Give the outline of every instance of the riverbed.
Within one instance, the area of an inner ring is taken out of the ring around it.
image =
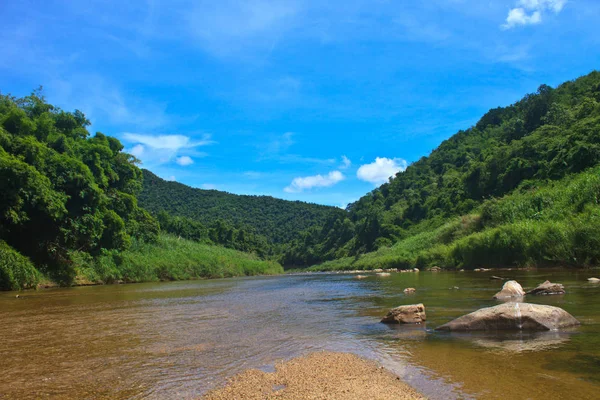
[[[249,368],[271,371],[275,362],[322,350],[353,353],[378,361],[428,397],[435,399],[470,398],[490,399],[597,398],[600,387],[600,285],[587,283],[590,271],[553,270],[515,271],[394,273],[388,277],[370,276],[359,281],[353,274],[314,274],[160,283],[82,287],[21,292],[0,292],[0,398],[61,398],[162,399],[197,398],[211,389],[224,384],[228,378]],[[436,332],[434,328],[454,318],[480,308],[499,304],[491,298],[503,282],[489,279],[492,274],[516,279],[525,287],[533,287],[547,279],[565,284],[567,295],[531,297],[528,302],[562,307],[581,321],[582,326],[570,332],[533,334],[455,334]],[[414,303],[425,303],[428,321],[424,326],[392,326],[378,323],[390,307]],[[416,293],[408,296],[402,292],[405,287],[416,287]]]

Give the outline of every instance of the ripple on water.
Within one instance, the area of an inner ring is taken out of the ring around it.
[[[447,273],[393,274],[385,279],[370,278],[358,280],[347,274],[324,274],[60,289],[26,292],[16,301],[13,293],[0,294],[0,357],[3,361],[3,378],[0,382],[0,397],[14,398],[54,396],[64,398],[177,398],[197,396],[247,368],[272,369],[276,361],[320,350],[346,351],[377,360],[432,398],[532,398],[555,397],[590,398],[598,392],[600,372],[600,286],[590,285],[575,271],[509,271],[525,287],[533,287],[547,279],[565,284],[567,295],[533,297],[527,301],[563,307],[583,322],[584,326],[571,333],[501,335],[479,334],[464,335],[435,332],[433,328],[476,309],[499,304],[491,298],[504,282],[490,280],[487,273]],[[425,303],[429,320],[422,327],[390,326],[378,322],[390,307],[412,303]],[[401,291],[406,287],[416,287],[418,292],[409,297]]]

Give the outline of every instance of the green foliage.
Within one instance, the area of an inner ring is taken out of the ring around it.
[[[568,176],[573,177],[600,163],[600,72],[595,71],[572,82],[567,82],[554,89],[542,84],[536,93],[528,95],[511,106],[489,110],[474,127],[459,132],[444,142],[427,157],[422,158],[381,186],[348,207],[349,214],[338,217],[340,221],[348,219],[354,231],[341,242],[335,221],[305,233],[301,240],[296,240],[283,257],[283,265],[300,265],[307,261],[303,254],[310,254],[312,263],[343,257],[354,257],[386,247],[427,230],[434,230],[457,216],[480,212],[479,208],[488,199],[500,198],[516,191],[521,194],[502,204],[503,209],[496,209],[492,199],[481,211],[481,218],[486,227],[518,222],[525,218],[545,218],[544,213],[553,213],[555,219],[565,218],[572,213],[580,213],[586,204],[595,203],[596,193],[587,193],[588,198],[580,198],[576,187],[570,196],[563,196],[558,189],[550,199],[545,192],[554,190],[552,185],[544,185]],[[498,233],[497,241],[489,242],[490,245],[501,245],[503,233]],[[562,201],[561,205],[550,207],[553,201]],[[414,252],[410,248],[411,262],[414,266]],[[442,244],[437,239],[429,245]],[[440,250],[439,258],[448,252]],[[405,262],[398,254],[398,263]],[[541,185],[545,191],[536,192]],[[586,175],[588,180],[598,178]],[[571,202],[578,204],[571,208]],[[558,184],[566,187],[566,182]]]
[[[465,268],[545,265],[580,266],[591,266],[600,264],[600,167],[568,177],[558,181],[552,181],[538,187],[528,184],[525,188],[499,199],[491,199],[485,202],[477,209],[477,213],[453,219],[435,229],[427,229],[425,221],[422,232],[409,236],[390,247],[383,247],[374,252],[351,258],[326,262],[312,268],[316,270],[344,269],[405,268],[428,268],[434,266],[449,268]]]
[[[236,228],[253,229],[256,234],[266,237],[269,243],[278,244],[286,243],[299,236],[300,232],[322,224],[332,215],[344,215],[343,210],[332,207],[306,203],[298,201],[288,201],[266,196],[242,196],[214,190],[195,189],[179,183],[165,181],[147,170],[143,170],[143,189],[139,196],[139,202],[142,207],[155,214],[164,211],[173,216],[190,218],[206,227],[210,226],[220,220]]]
[[[77,269],[81,275],[91,282],[102,282],[109,283],[120,280],[126,282],[135,282],[165,280],[179,280],[199,278],[216,278],[270,274],[277,274],[283,271],[280,265],[273,261],[261,260],[256,256],[227,248],[195,242],[170,235],[160,235],[158,241],[151,243],[135,241],[129,249],[124,251],[104,251],[102,255],[96,259],[82,257],[78,259]]]
[[[220,219],[213,222],[210,226],[206,227],[201,223],[189,218],[176,216],[174,218],[164,211],[160,211],[157,216],[161,229],[165,232],[175,235],[179,237],[196,241],[207,244],[215,244],[241,251],[249,253],[253,253],[263,258],[270,254],[272,249],[267,240],[264,236],[256,234],[254,230],[250,227],[235,227],[225,221]]]
[[[40,279],[40,274],[34,267],[30,260],[20,254],[3,241],[0,241],[0,290],[17,290],[24,289],[36,286]]]
[[[138,207],[136,196],[141,188],[142,172],[135,164],[136,160],[122,151],[123,147],[118,140],[98,133],[91,138],[87,129],[89,122],[80,111],[66,112],[47,103],[40,92],[22,98],[0,95],[0,238],[22,255],[26,256],[52,279],[64,284],[70,284],[75,277],[72,256],[76,251],[98,256],[105,248],[123,250],[129,247],[133,239],[138,238],[151,242],[158,240],[158,224],[148,213]],[[7,274],[0,281],[0,286],[16,286],[7,280]],[[30,279],[22,275],[23,281],[18,286],[30,285]]]

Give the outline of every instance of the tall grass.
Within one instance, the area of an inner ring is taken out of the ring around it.
[[[324,263],[310,268],[314,270],[321,270],[430,267],[437,266],[453,268],[565,265],[570,266],[591,266],[600,264],[600,169],[595,168],[586,172],[557,181],[540,188],[519,191],[499,199],[486,201],[475,214],[453,219],[436,229],[415,234],[389,247],[354,258],[347,258]]]
[[[254,255],[218,246],[209,245],[179,238],[169,235],[161,235],[158,242],[154,244],[140,242],[134,243],[132,247],[126,251],[120,252],[106,252],[91,263],[87,262],[77,267],[79,275],[92,282],[113,282],[119,280],[127,282],[156,281],[161,280],[182,280],[200,278],[216,278],[270,274],[278,274],[283,272],[282,268],[277,262],[261,260]]]
[[[39,282],[41,275],[34,267],[30,260],[19,253],[3,241],[0,241],[0,290],[18,290],[33,287]]]

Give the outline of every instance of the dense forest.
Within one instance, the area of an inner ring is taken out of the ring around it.
[[[294,239],[298,238],[301,232],[314,227],[322,227],[328,219],[341,217],[346,214],[343,210],[333,207],[307,203],[298,201],[289,201],[278,199],[268,196],[258,196],[236,195],[220,191],[192,188],[181,183],[166,181],[147,170],[143,170],[143,188],[139,196],[140,205],[150,212],[157,214],[162,211],[174,216],[187,218],[208,227],[218,222],[248,231],[265,237],[269,243],[278,244],[287,243]]]
[[[484,115],[475,126],[459,132],[444,142],[427,157],[422,158],[381,186],[348,207],[348,214],[306,231],[285,252],[281,261],[287,265],[305,265],[338,259],[317,268],[395,267],[438,264],[448,267],[472,267],[491,263],[498,265],[560,263],[586,265],[599,263],[597,222],[599,194],[597,183],[599,170],[592,168],[600,163],[600,72],[593,72],[588,75],[554,88],[545,85],[511,106],[493,109]],[[554,254],[549,243],[558,244],[573,251],[560,255]]]
[[[87,129],[90,123],[81,111],[67,112],[47,103],[39,90],[24,98],[0,95],[0,288],[13,289],[35,286],[42,278],[68,285],[82,278],[83,270],[98,281],[135,280],[137,275],[149,279],[149,274],[140,274],[130,267],[150,268],[127,261],[126,254],[133,249],[145,246],[146,251],[161,251],[161,245],[168,239],[163,237],[158,220],[138,205],[137,197],[142,189],[142,171],[137,166],[138,160],[123,151],[123,145],[115,138],[99,133],[91,136]],[[235,248],[260,247],[252,235],[218,224],[210,228],[202,246],[196,241],[192,242],[196,252],[205,253],[209,244],[224,244]],[[273,263],[258,261],[243,272],[256,273],[274,270]],[[242,255],[231,251],[223,253],[220,264],[225,265],[232,259],[245,260],[256,256]],[[169,279],[177,277],[162,273],[154,279]],[[171,253],[163,262],[167,264],[177,261]],[[209,276],[218,276],[226,274],[211,269]],[[206,273],[208,270],[197,269],[187,274]],[[151,267],[158,273],[161,267],[159,263]]]

